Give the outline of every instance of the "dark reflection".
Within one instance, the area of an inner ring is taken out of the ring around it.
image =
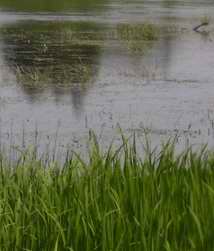
[[[56,101],[60,101],[61,96],[71,93],[73,103],[76,108],[80,109],[83,103],[83,99],[91,85],[97,73],[101,48],[102,40],[101,26],[93,23],[76,23],[54,22],[50,23],[44,22],[34,22],[32,23],[21,23],[7,26],[1,29],[1,36],[5,45],[4,54],[5,61],[15,75],[18,83],[22,89],[29,97],[32,101],[40,94],[47,90],[51,90],[56,98]]]
[[[62,1],[56,0],[20,0],[0,0],[0,8],[4,10],[22,11],[39,12],[43,11],[47,12],[54,11],[60,11],[81,10],[88,10],[93,11],[102,10],[104,7],[104,3],[108,2],[106,1],[108,0],[60,0]]]
[[[162,2],[162,6],[166,9],[165,14],[162,18],[162,29],[160,30],[161,34],[161,41],[159,45],[158,55],[157,56],[158,62],[161,68],[161,73],[163,80],[168,81],[170,81],[172,77],[171,74],[170,69],[173,64],[173,52],[176,48],[176,38],[181,35],[178,30],[177,26],[175,26],[173,30],[167,29],[170,27],[170,23],[172,27],[174,25],[172,24],[177,24],[179,21],[179,16],[176,15],[177,10],[176,5],[180,2],[176,0],[173,4],[172,1],[167,0],[163,0]]]

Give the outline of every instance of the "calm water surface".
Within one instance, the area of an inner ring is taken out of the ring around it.
[[[20,145],[37,144],[43,150],[51,142],[58,145],[61,149],[71,146],[81,148],[88,134],[88,130],[92,129],[99,135],[102,142],[107,143],[117,134],[118,123],[128,135],[134,130],[141,134],[146,127],[150,131],[152,140],[156,143],[161,140],[179,133],[181,142],[188,141],[192,144],[202,144],[208,142],[209,146],[214,146],[214,18],[214,1],[181,0],[177,1],[102,1],[82,1],[72,5],[65,1],[60,4],[57,0],[51,4],[46,1],[29,6],[26,0],[22,4],[10,1],[0,1],[0,115],[1,143]],[[158,40],[147,42],[125,41],[120,34],[118,26],[129,24],[138,25],[150,22],[159,28]],[[197,33],[193,31],[193,27],[200,23],[205,16],[209,17],[210,23],[203,33]]]

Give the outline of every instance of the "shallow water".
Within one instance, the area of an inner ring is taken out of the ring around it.
[[[84,4],[79,6],[54,7],[40,8],[29,9],[27,5],[21,6],[0,2],[0,96],[1,144],[18,145],[38,144],[41,150],[48,147],[58,145],[62,149],[70,146],[81,149],[87,137],[89,129],[93,129],[100,137],[101,142],[108,143],[117,133],[118,124],[129,135],[134,129],[141,135],[146,127],[149,131],[152,140],[156,145],[160,140],[179,134],[182,147],[185,142],[198,145],[208,143],[210,147],[214,147],[214,76],[213,72],[214,64],[214,1],[180,1],[146,1],[103,1],[103,4],[93,3],[84,8]],[[125,24],[142,24],[151,23],[158,27],[160,33],[157,40],[145,42],[128,42],[123,40],[117,28]],[[204,33],[197,33],[193,31],[193,27],[200,23],[204,16],[209,17],[210,23]]]

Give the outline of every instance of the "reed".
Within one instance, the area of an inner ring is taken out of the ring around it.
[[[0,251],[23,250],[44,250],[68,250],[78,251],[105,250],[174,251],[199,251],[203,250],[213,251],[214,243],[214,155],[205,150],[197,153],[190,149],[179,155],[175,154],[173,143],[164,144],[159,152],[154,152],[145,147],[144,159],[140,159],[135,138],[132,143],[127,143],[124,137],[121,147],[110,146],[107,152],[103,153],[93,134],[93,138],[88,161],[83,161],[76,153],[69,153],[64,164],[60,164],[55,161],[46,163],[29,152],[23,153],[15,163],[8,162],[2,155],[0,161]]]

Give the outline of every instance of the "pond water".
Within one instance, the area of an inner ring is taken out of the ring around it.
[[[81,149],[87,137],[89,129],[93,129],[103,144],[108,144],[114,136],[118,134],[118,123],[127,135],[136,130],[140,135],[147,129],[154,144],[158,144],[160,140],[176,135],[180,135],[180,141],[198,145],[207,143],[210,147],[214,146],[214,19],[214,3],[210,0],[192,0],[166,1],[162,0],[126,1],[95,0],[65,1],[29,1],[6,1],[0,1],[0,121],[1,145],[16,145],[23,146],[36,143],[42,151],[52,144],[64,150],[68,146]],[[152,24],[158,32],[157,38],[146,41],[124,36],[123,31],[131,28],[137,33],[138,29],[132,28],[141,26],[147,24]],[[202,33],[193,32],[193,28],[208,18],[209,24]]]

